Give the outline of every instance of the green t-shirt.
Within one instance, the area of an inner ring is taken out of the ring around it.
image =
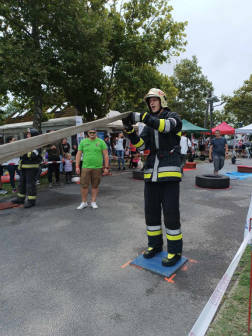
[[[107,149],[107,145],[106,144],[103,140],[98,138],[95,140],[91,140],[88,138],[82,140],[79,145],[78,150],[83,151],[83,159],[82,168],[88,168],[97,169],[102,168],[103,160],[103,150]]]

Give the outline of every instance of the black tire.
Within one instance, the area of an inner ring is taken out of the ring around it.
[[[200,175],[196,176],[196,178],[195,182],[196,186],[203,188],[218,189],[225,189],[230,187],[230,178],[226,176],[222,175],[208,174],[203,174],[205,175]]]
[[[135,170],[133,171],[132,172],[132,178],[136,180],[144,180],[144,172],[140,170]]]
[[[233,156],[231,160],[232,164],[235,164],[236,162],[236,156]]]
[[[206,156],[202,154],[202,156],[201,154],[199,158],[201,161],[205,161],[206,157]]]

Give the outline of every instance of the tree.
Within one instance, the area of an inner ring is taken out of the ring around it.
[[[202,68],[198,65],[198,61],[195,55],[194,57],[193,55],[192,60],[187,59],[183,59],[174,67],[174,71],[173,75],[171,79],[174,85],[178,91],[178,95],[173,101],[171,105],[172,109],[180,115],[182,119],[186,119],[190,122],[198,125],[204,127],[204,118],[206,107],[206,103],[205,99],[209,90],[213,91],[213,85],[202,72]]]
[[[228,103],[224,107],[224,112],[226,117],[229,122],[231,121],[234,125],[238,123],[243,123],[244,125],[248,125],[252,123],[252,75],[250,75],[249,79],[244,81],[244,84],[239,89],[234,91],[234,96],[223,96],[222,99]]]
[[[75,0],[30,0],[26,1],[8,0],[0,4],[1,20],[1,29],[0,40],[2,47],[0,58],[0,69],[3,80],[0,84],[0,93],[6,94],[9,89],[16,97],[29,100],[32,98],[34,111],[33,116],[33,126],[41,131],[43,99],[43,94],[59,89],[57,79],[62,79],[64,71],[71,78],[73,88],[75,84],[74,80],[81,65],[89,70],[86,74],[88,79],[92,71],[97,73],[104,65],[103,59],[107,58],[103,45],[107,44],[105,36],[106,29],[100,30],[96,26],[103,25],[108,11],[105,7],[106,1],[98,0],[90,2]],[[99,43],[99,59],[96,63],[94,47],[95,43]],[[87,50],[92,54],[87,56]],[[76,61],[75,54],[79,55]],[[64,57],[61,57],[63,49]]]
[[[158,65],[183,51],[186,44],[184,30],[187,23],[175,22],[171,16],[172,8],[166,0],[131,0],[126,3],[119,4],[115,1],[111,3],[106,0],[95,0],[91,1],[77,0],[31,0],[27,1],[7,0],[0,7],[2,16],[0,40],[3,46],[3,52],[0,57],[0,67],[4,80],[4,85],[0,86],[0,92],[4,93],[8,90],[19,96],[33,98],[34,106],[34,126],[40,128],[44,94],[55,90],[60,92],[70,104],[77,108],[87,122],[104,116],[119,98],[134,96],[133,102],[142,98],[142,92],[138,87],[144,87],[146,80],[144,70]],[[136,91],[139,95],[136,99]]]

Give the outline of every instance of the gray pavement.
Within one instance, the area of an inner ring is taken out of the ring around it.
[[[128,265],[121,267],[139,255],[147,246],[143,205],[143,194],[144,182],[132,180],[129,171],[103,178],[97,202],[99,209],[94,211],[91,207],[81,210],[75,210],[80,202],[79,185],[75,184],[40,190],[38,197],[37,206],[30,209],[19,208],[0,211],[0,269],[1,303],[0,335],[7,336],[64,336],[77,335],[94,336],[98,335],[115,336],[121,335],[170,336],[186,336],[189,332],[208,299],[242,242],[245,221],[250,200],[252,183],[252,178],[241,181],[231,179],[231,189],[220,191],[195,188],[195,175],[212,172],[214,166],[210,163],[198,164],[198,170],[186,172],[181,185],[181,217],[184,241],[184,255],[190,259],[185,268],[178,271],[171,282],[166,281],[163,277]],[[236,166],[230,164],[227,160],[223,172],[236,170]],[[244,159],[241,164],[251,164],[252,160]]]

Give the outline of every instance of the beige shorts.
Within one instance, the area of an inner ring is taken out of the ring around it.
[[[86,188],[88,188],[91,182],[91,186],[94,188],[98,188],[99,185],[101,180],[102,168],[98,169],[82,168],[81,173],[80,183],[81,187]]]

